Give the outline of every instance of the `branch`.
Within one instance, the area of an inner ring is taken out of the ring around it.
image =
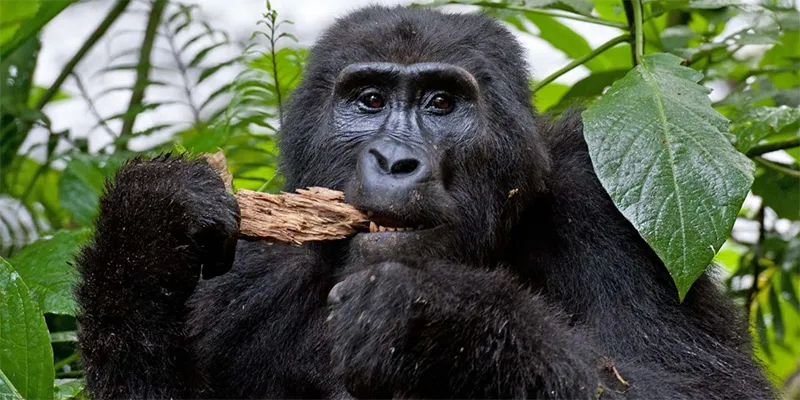
[[[145,90],[148,84],[148,78],[151,65],[150,61],[150,57],[153,47],[162,15],[168,0],[155,0],[152,7],[149,17],[140,53],[139,60],[136,70],[136,78],[127,110],[127,114],[124,120],[122,129],[119,136],[124,137],[132,134],[135,121],[138,114],[136,108],[140,107],[143,99]]]
[[[581,57],[574,60],[565,66],[534,85],[532,89],[534,93],[564,74],[585,63],[612,47],[620,43],[628,41],[630,39],[630,35],[624,34],[610,40],[592,51]]]
[[[760,157],[756,157],[752,160],[765,167],[785,175],[796,178],[800,178],[800,171],[796,170],[774,162],[765,159]]]
[[[749,157],[754,157],[759,156],[766,153],[792,148],[800,146],[800,136],[795,137],[779,141],[767,143],[760,145],[755,146],[749,149],[745,154]]]
[[[618,28],[626,31],[628,28],[625,24],[617,22],[594,17],[589,17],[572,13],[558,12],[550,10],[530,8],[510,5],[503,3],[498,3],[486,1],[481,1],[477,2],[470,2],[469,5],[475,5],[487,8],[498,8],[506,10],[518,11],[526,13],[545,15],[551,17],[562,18]],[[451,1],[450,4],[460,4],[455,1]]]
[[[83,58],[105,34],[111,26],[125,10],[129,4],[131,0],[119,0],[110,11],[103,21],[98,26],[75,54],[62,69],[60,74],[49,88],[40,98],[35,107],[36,109],[40,110],[53,98],[72,71]]]

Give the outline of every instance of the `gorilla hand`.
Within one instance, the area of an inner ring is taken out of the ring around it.
[[[180,158],[159,157],[152,160],[135,159],[121,168],[103,196],[93,241],[83,250],[78,259],[78,267],[82,278],[74,291],[82,310],[77,317],[87,384],[94,398],[198,398],[200,375],[186,345],[187,300],[194,292],[201,274],[206,278],[224,273],[232,266],[239,221],[238,208],[234,198],[226,192],[223,183],[211,167],[202,160],[191,161]],[[147,385],[128,378],[132,371],[151,372]]]
[[[97,248],[110,252],[109,258],[129,257],[120,268],[137,269],[136,273],[168,275],[168,283],[193,288],[201,272],[204,278],[210,278],[227,272],[232,266],[238,233],[239,209],[234,197],[225,191],[224,184],[214,170],[204,160],[187,160],[179,157],[171,158],[163,156],[150,160],[135,159],[121,168],[101,202],[96,238]],[[129,265],[132,260],[136,265]]]

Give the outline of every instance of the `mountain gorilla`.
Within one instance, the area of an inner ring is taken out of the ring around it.
[[[754,360],[746,324],[707,276],[698,280],[682,305],[664,264],[616,209],[594,174],[577,115],[550,122],[534,114],[521,47],[507,30],[487,16],[442,14],[429,10],[370,7],[338,20],[312,49],[305,78],[289,102],[281,131],[282,165],[288,191],[313,185],[343,190],[349,203],[373,213],[373,229],[346,240],[293,246],[237,240],[239,209],[213,170],[204,162],[169,156],[132,161],[121,169],[103,198],[94,241],[79,256],[80,339],[88,389],[94,398],[411,397],[417,398],[474,397],[699,399],[770,398],[771,388]]]

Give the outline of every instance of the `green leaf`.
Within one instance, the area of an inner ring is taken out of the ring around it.
[[[79,395],[83,392],[83,384],[81,380],[77,379],[57,379],[55,383],[54,392],[54,400],[67,400],[72,399]]]
[[[779,217],[794,220],[800,219],[800,178],[789,176],[770,169],[765,169],[755,180],[752,186],[753,193],[759,196],[763,199],[765,205],[769,207],[778,214]]]
[[[800,108],[795,108],[784,106],[778,107],[761,107],[751,108],[735,119],[731,126],[731,132],[735,135],[736,141],[736,146],[741,152],[745,153],[762,140],[767,138],[772,135],[778,133],[789,125],[796,123],[800,120]]]
[[[28,99],[28,105],[31,109],[35,106],[41,97],[48,89],[40,86],[35,86],[31,88],[31,92]],[[69,94],[61,90],[58,90],[49,102],[50,103],[59,102],[57,101],[67,100],[71,98]]]
[[[779,67],[784,66],[793,66],[800,58],[800,31],[785,31],[780,38],[780,42],[765,53],[760,63],[760,67],[775,66]],[[770,74],[769,79],[774,83],[776,87],[783,89],[793,88],[800,85],[800,72],[795,70],[781,73]]]
[[[646,56],[643,63],[614,84],[605,95],[584,112],[585,135],[594,167],[601,182],[619,209],[660,257],[672,276],[682,300],[692,284],[703,272],[725,240],[752,181],[752,163],[728,143],[727,120],[711,108],[707,89],[697,84],[702,76],[695,71],[680,65],[680,57],[659,53]]]
[[[585,0],[522,0],[522,6],[530,8],[553,8],[560,9],[584,15],[591,15],[594,5],[591,1]]]
[[[48,22],[75,1],[73,0],[49,0],[38,2],[39,6],[35,16],[24,20],[15,31],[12,37],[6,41],[0,41],[2,45],[0,52],[0,59],[4,59],[15,51],[20,45],[24,43],[33,36],[37,35]],[[19,6],[24,7],[28,5],[29,1],[0,1],[4,6],[0,11],[0,15],[4,15],[6,8],[6,4],[12,7]],[[5,17],[0,21],[5,22]],[[5,23],[1,26],[5,29]]]
[[[691,40],[700,36],[701,35],[685,25],[680,25],[676,26],[671,26],[664,29],[660,36],[663,50],[672,52],[673,51],[687,46]]]
[[[34,17],[39,10],[40,4],[39,0],[17,1],[4,1],[0,1],[0,46],[11,40],[22,24]]]
[[[627,74],[628,70],[609,70],[595,73],[575,83],[561,98],[558,104],[554,108],[558,110],[562,110],[576,103],[577,101],[592,98],[601,95],[604,90],[615,82],[623,77]]]
[[[81,245],[87,241],[90,235],[90,229],[83,229],[74,231],[60,231],[44,237],[22,249],[9,260],[31,290],[31,297],[37,302],[40,309],[43,313],[74,315],[76,309],[74,300],[72,296],[72,286],[76,279],[74,268],[69,264]]]
[[[103,189],[106,176],[101,168],[86,156],[75,155],[68,163],[59,182],[59,198],[63,207],[71,212],[76,222],[82,226],[90,226],[96,217],[99,197]]]
[[[554,18],[548,16],[537,14],[527,13],[522,16],[527,19],[539,28],[538,37],[546,41],[572,59],[578,58],[592,51],[591,47],[585,39],[570,28]],[[614,62],[601,54],[583,64],[592,71],[599,71],[606,70],[613,67]]]
[[[0,399],[7,400],[23,400],[22,396],[16,389],[10,381],[0,369]]]
[[[53,395],[54,372],[53,367],[53,355],[47,327],[44,318],[29,294],[29,290],[20,276],[6,260],[0,258],[0,349],[0,369],[24,399],[51,399]]]
[[[546,111],[558,103],[564,94],[567,93],[570,88],[568,85],[552,82],[544,86],[537,91],[534,96],[534,102],[536,109],[542,112]]]

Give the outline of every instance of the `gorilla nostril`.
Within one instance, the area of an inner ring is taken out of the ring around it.
[[[391,174],[397,174],[397,175],[413,173],[419,166],[420,162],[415,159],[402,159],[392,164],[390,171]]]
[[[376,160],[381,170],[389,172],[388,160],[378,151],[374,149],[370,149],[369,152]]]

